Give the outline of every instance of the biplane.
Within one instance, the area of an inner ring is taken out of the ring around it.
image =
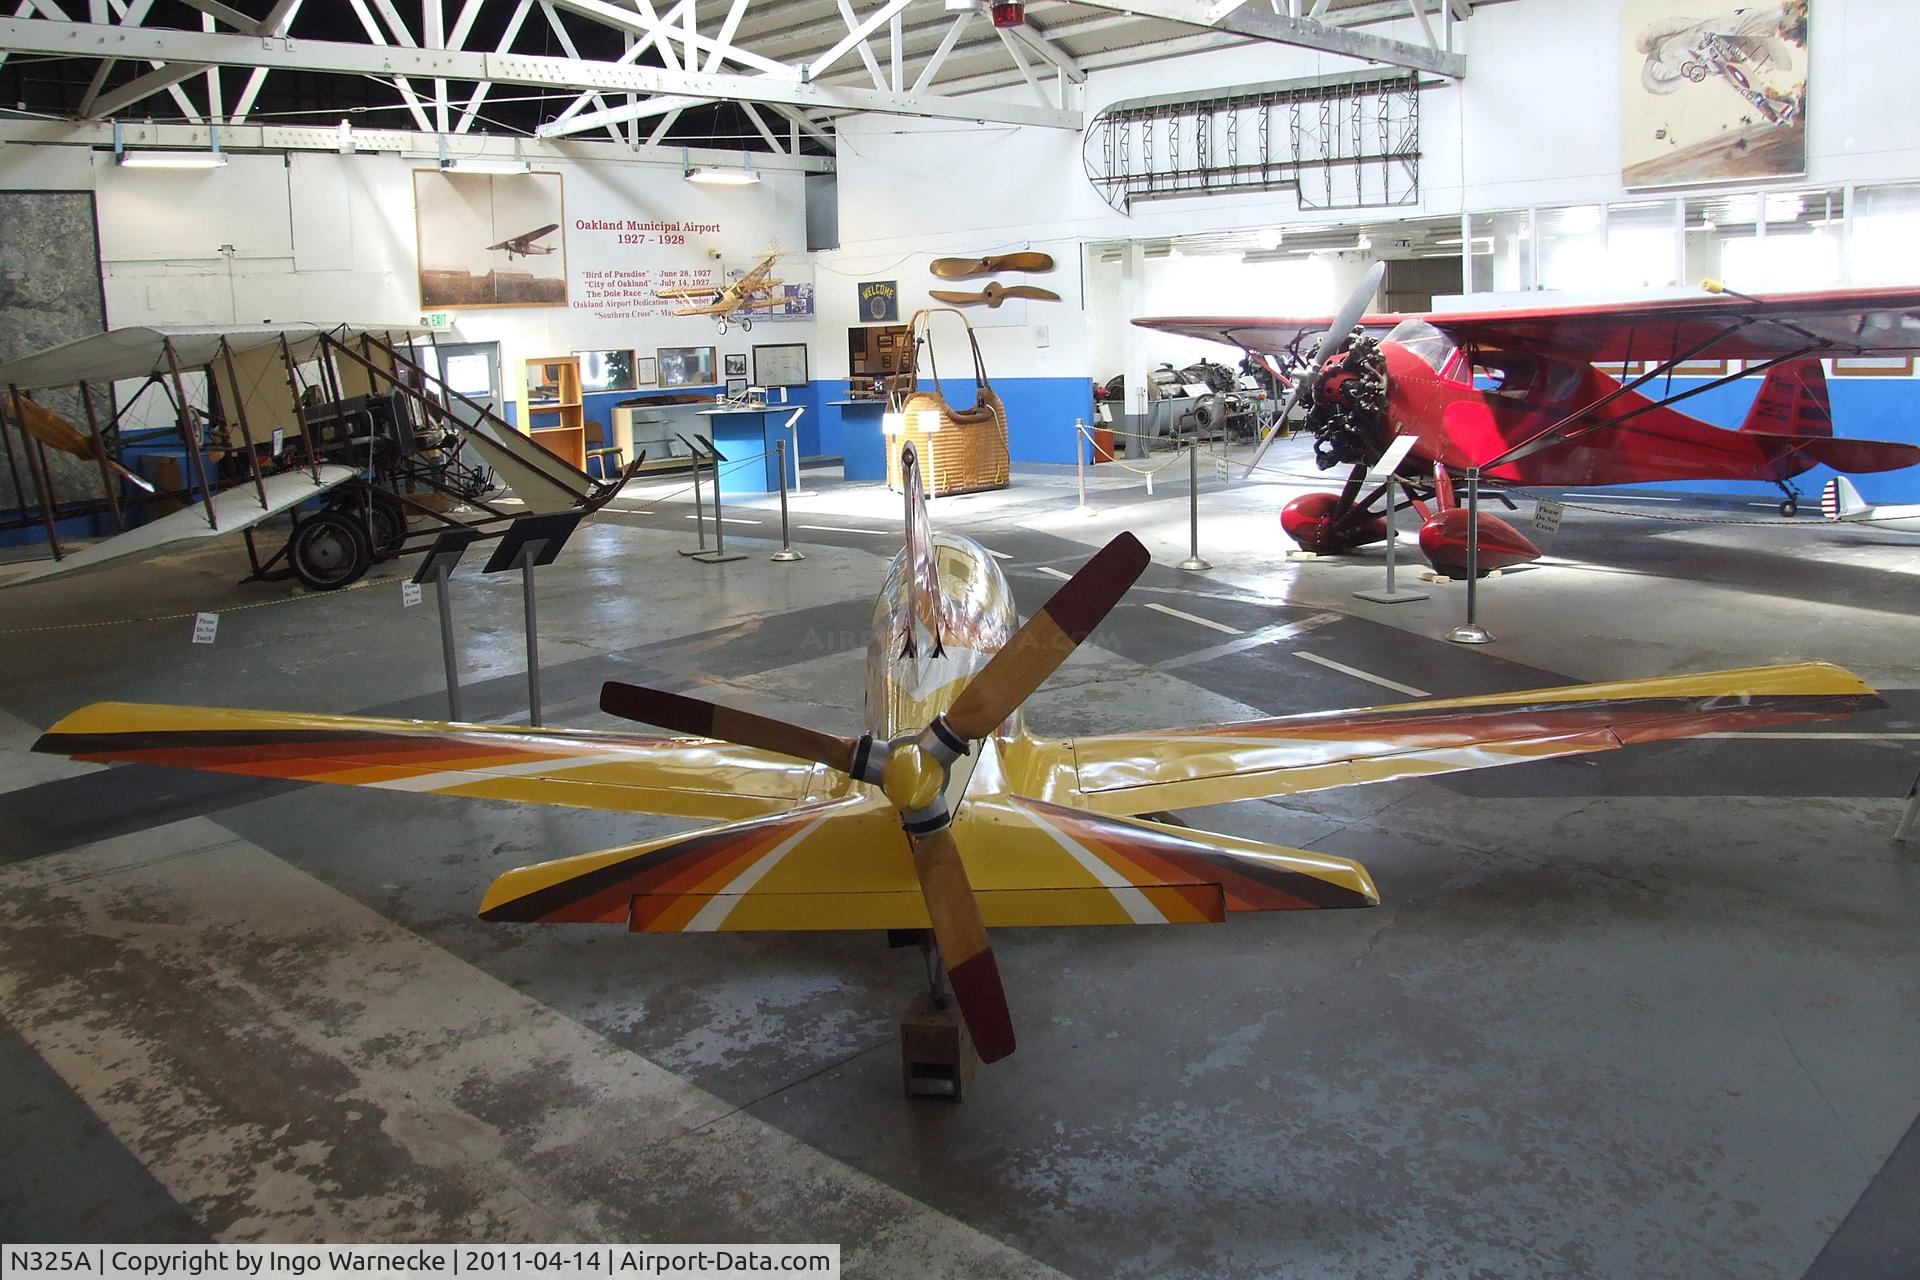
[[[718,334],[725,335],[730,319],[736,319],[744,332],[752,329],[752,311],[785,307],[787,298],[780,291],[784,282],[771,276],[773,265],[780,256],[779,249],[773,249],[750,270],[725,285],[672,287],[654,290],[654,298],[669,301],[703,300],[698,303],[675,310],[674,316],[710,315],[716,318]]]
[[[1036,736],[1023,721],[1022,704],[1113,611],[1149,561],[1142,544],[1123,533],[1097,552],[1022,626],[997,561],[972,539],[930,531],[912,445],[903,447],[907,533],[873,608],[862,733],[828,733],[655,688],[608,682],[600,698],[606,713],[689,737],[664,737],[265,711],[105,703],[78,710],[50,728],[34,749],[98,762],[129,761],[257,776],[665,815],[720,825],[504,872],[486,892],[479,914],[488,921],[601,923],[646,932],[829,930],[913,931],[925,946],[936,999],[947,985],[984,1061],[1013,1052],[1015,1031],[987,928],[1215,923],[1234,913],[1372,907],[1379,897],[1367,870],[1351,860],[1178,826],[1166,811],[1601,751],[1643,742],[1847,715],[1885,705],[1850,672],[1815,662],[1109,735]]]
[[[1322,317],[1140,319],[1142,327],[1205,338],[1288,359],[1297,371],[1280,414],[1247,468],[1251,473],[1297,405],[1303,407],[1320,469],[1350,468],[1341,491],[1308,493],[1290,501],[1280,514],[1284,532],[1308,552],[1341,553],[1386,537],[1385,500],[1417,510],[1421,551],[1436,569],[1455,577],[1467,572],[1469,517],[1455,499],[1455,483],[1471,468],[1492,485],[1589,487],[1685,480],[1745,480],[1772,483],[1782,490],[1781,514],[1795,515],[1801,495],[1792,480],[1820,464],[1840,472],[1879,472],[1920,464],[1920,446],[1835,436],[1821,356],[1920,350],[1920,288],[1849,290],[1750,297],[1708,282],[1710,296],[1586,306],[1420,314],[1362,314],[1382,275],[1378,263],[1331,322]],[[1737,431],[1710,425],[1672,406],[1742,378],[1763,374],[1748,418]],[[1478,564],[1481,573],[1535,559],[1540,551],[1518,528],[1482,512]],[[1743,370],[1675,388],[1672,377],[1690,361],[1744,361]],[[1394,473],[1367,490],[1368,472],[1401,435],[1415,440]]]
[[[537,244],[538,241],[560,228],[556,222],[489,246],[489,251],[505,251],[510,263],[515,256],[526,257],[552,254],[558,251],[558,246]]]
[[[440,529],[456,525],[495,534],[525,511],[594,510],[611,498],[627,475],[599,484],[524,436],[486,406],[452,390],[422,364],[421,332],[407,327],[299,326],[137,327],[109,331],[0,364],[0,442],[19,503],[0,528],[42,526],[53,558],[5,580],[8,587],[101,565],[183,542],[243,534],[254,579],[297,578],[310,589],[329,590],[353,583],[373,562],[425,549]],[[71,478],[57,488],[48,448],[94,463],[98,495],[82,495]],[[293,520],[285,545],[263,559],[255,529],[283,513]],[[76,550],[63,543],[60,525],[86,518],[112,534]],[[86,429],[37,400],[74,394]],[[174,478],[158,487],[130,466],[147,456]],[[488,500],[498,479],[512,489],[523,506],[511,512]]]

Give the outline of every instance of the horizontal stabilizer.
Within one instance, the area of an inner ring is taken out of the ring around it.
[[[1866,473],[1896,470],[1920,464],[1920,446],[1900,443],[1833,437],[1801,436],[1749,431],[1742,431],[1742,435],[1763,443],[1778,451],[1778,458],[1803,457],[1843,472]]]

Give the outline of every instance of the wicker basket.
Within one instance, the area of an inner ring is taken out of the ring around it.
[[[915,313],[910,324],[911,355],[907,369],[897,377],[890,398],[892,410],[905,416],[903,430],[888,441],[888,487],[901,489],[899,456],[902,443],[913,442],[922,461],[921,471],[930,497],[1003,488],[1010,482],[1006,411],[988,382],[977,338],[965,316],[949,308],[928,308]],[[974,406],[957,410],[945,398],[925,330],[934,311],[950,311],[965,325],[972,353],[977,387]],[[925,349],[935,390],[916,391],[920,353]],[[938,430],[929,430],[930,418],[938,418]]]

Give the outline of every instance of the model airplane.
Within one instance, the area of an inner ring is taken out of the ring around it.
[[[868,656],[865,731],[856,738],[826,733],[661,690],[609,682],[601,693],[603,711],[693,737],[675,738],[276,712],[104,703],[77,711],[49,729],[35,749],[93,761],[123,760],[241,774],[708,819],[723,825],[509,871],[492,883],[479,910],[488,921],[607,923],[638,931],[929,930],[979,1055],[989,1062],[1014,1051],[1015,1033],[986,928],[1220,922],[1228,913],[1373,906],[1379,899],[1368,873],[1353,861],[1154,821],[1168,810],[1601,751],[1633,743],[1846,715],[1885,705],[1851,673],[1823,664],[1781,666],[1112,735],[1042,738],[1026,729],[1020,707],[1107,616],[1149,562],[1141,543],[1123,533],[1098,552],[1023,626],[996,560],[973,540],[929,531],[911,444],[903,452],[908,534],[875,604]]]
[[[664,300],[704,299],[700,303],[673,311],[674,316],[709,315],[716,317],[718,334],[725,335],[730,319],[737,319],[743,331],[752,329],[752,312],[786,306],[786,298],[780,291],[784,282],[771,276],[773,265],[781,254],[777,248],[767,254],[748,272],[724,286],[671,287],[654,291],[654,297]]]
[[[1309,552],[1338,553],[1385,538],[1384,501],[1413,506],[1421,517],[1420,548],[1437,570],[1456,576],[1467,572],[1468,514],[1454,499],[1456,478],[1472,468],[1494,485],[1584,487],[1680,480],[1759,480],[1780,486],[1782,515],[1794,515],[1800,495],[1791,480],[1820,464],[1845,472],[1883,471],[1920,464],[1920,446],[1834,437],[1821,355],[1920,350],[1920,289],[1877,289],[1748,297],[1707,282],[1712,297],[1589,306],[1410,315],[1362,315],[1382,276],[1378,263],[1330,324],[1324,318],[1177,318],[1137,320],[1144,327],[1225,342],[1251,351],[1294,354],[1297,372],[1282,411],[1247,468],[1257,465],[1296,405],[1304,405],[1320,468],[1350,467],[1344,490],[1295,497],[1282,512],[1283,530]],[[1766,373],[1748,417],[1738,431],[1714,427],[1670,406],[1745,375],[1738,373],[1675,391],[1670,376],[1684,361],[1745,360],[1745,374]],[[1512,525],[1482,512],[1478,564],[1482,572],[1538,558],[1539,550]],[[1398,472],[1364,494],[1369,470],[1396,436],[1417,440]],[[1647,369],[1615,378],[1596,365],[1636,362]],[[1308,352],[1303,344],[1324,327],[1326,335]]]
[[[558,223],[546,225],[540,228],[489,246],[489,251],[505,251],[510,263],[515,256],[524,257],[553,254],[558,251],[559,245],[542,245],[535,243],[560,228]]]
[[[1843,477],[1835,477],[1829,480],[1822,493],[1822,513],[1827,520],[1845,523],[1867,525],[1898,532],[1920,532],[1920,505],[1879,505],[1866,503],[1852,483]]]

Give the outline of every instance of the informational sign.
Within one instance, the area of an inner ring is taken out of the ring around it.
[[[402,583],[402,601],[403,607],[409,608],[420,604],[422,600],[422,589],[418,582],[408,581]]]
[[[201,612],[196,615],[192,636],[192,644],[213,644],[215,640],[219,617],[218,612]]]
[[[864,321],[893,322],[899,319],[898,307],[899,302],[897,281],[885,281],[863,282],[858,284],[859,314]]]
[[[1564,508],[1560,502],[1548,500],[1541,500],[1536,505],[1532,521],[1533,527],[1537,530],[1550,533],[1557,531],[1560,525]]]
[[[1224,483],[1230,481],[1230,463],[1226,454],[1222,452],[1214,455],[1214,467],[1216,478]]]
[[[437,310],[421,316],[420,322],[423,327],[435,332],[445,332],[452,328],[453,321],[451,313],[445,310]]]

